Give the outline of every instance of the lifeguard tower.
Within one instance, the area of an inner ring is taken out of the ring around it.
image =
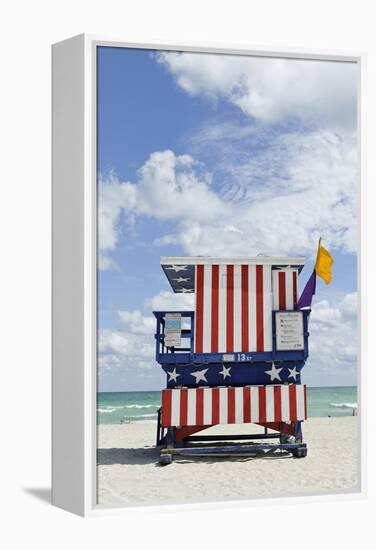
[[[306,386],[301,384],[301,371],[308,356],[308,318],[310,310],[296,310],[298,295],[298,278],[304,264],[303,258],[259,256],[252,258],[174,257],[161,257],[161,266],[174,292],[194,294],[194,311],[153,311],[156,318],[156,359],[166,374],[166,388],[162,392],[162,405],[158,416],[157,445],[161,445],[160,463],[169,464],[175,455],[192,456],[244,456],[267,452],[288,451],[297,458],[307,456],[307,446],[303,443],[301,424],[307,417]],[[193,435],[209,427],[220,424],[242,424],[254,423],[264,427],[264,433],[233,435]],[[276,444],[268,441],[274,438],[279,440]]]

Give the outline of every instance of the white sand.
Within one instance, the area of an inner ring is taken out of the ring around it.
[[[98,429],[98,505],[129,505],[226,500],[274,496],[303,495],[344,491],[349,492],[357,490],[357,417],[339,418],[311,418],[303,424],[304,441],[309,445],[307,458],[296,459],[289,456],[256,458],[244,457],[230,459],[178,459],[171,464],[163,467],[157,465],[159,452],[154,446],[156,426],[153,422],[116,425],[100,425]],[[219,426],[209,429],[204,433],[254,433],[260,429],[256,425]]]

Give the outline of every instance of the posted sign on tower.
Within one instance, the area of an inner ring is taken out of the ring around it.
[[[177,347],[181,346],[181,313],[166,313],[165,320],[165,345],[169,347]]]
[[[276,347],[277,351],[281,351],[304,350],[304,338],[303,315],[301,311],[280,311],[275,313],[276,335]]]

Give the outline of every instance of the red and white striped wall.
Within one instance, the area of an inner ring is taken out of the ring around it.
[[[195,318],[195,353],[213,353],[265,351],[272,351],[272,285],[271,266],[261,265],[236,265],[232,264],[218,265],[196,265],[195,282],[196,297]]]
[[[297,302],[297,298],[298,290],[297,286],[298,276],[298,271],[295,269],[277,269],[272,271],[272,282],[273,304],[273,310],[293,310]]]
[[[176,427],[227,424],[278,422],[287,422],[307,419],[306,394],[306,385],[285,385],[254,386],[236,387],[190,388],[166,389],[162,391],[162,409],[161,422],[163,427],[176,426]]]

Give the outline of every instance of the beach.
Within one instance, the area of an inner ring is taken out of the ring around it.
[[[98,443],[97,468],[98,506],[133,506],[149,504],[191,503],[196,502],[320,494],[357,491],[358,479],[358,440],[357,435],[358,417],[348,417],[310,418],[303,425],[304,442],[308,444],[308,457],[298,459],[287,456],[244,457],[228,459],[176,459],[172,464],[163,467],[158,465],[159,450],[155,448],[156,422],[141,422],[118,424],[98,424]],[[216,426],[200,433],[214,434],[247,433],[262,432],[262,428],[254,425],[234,425]]]

